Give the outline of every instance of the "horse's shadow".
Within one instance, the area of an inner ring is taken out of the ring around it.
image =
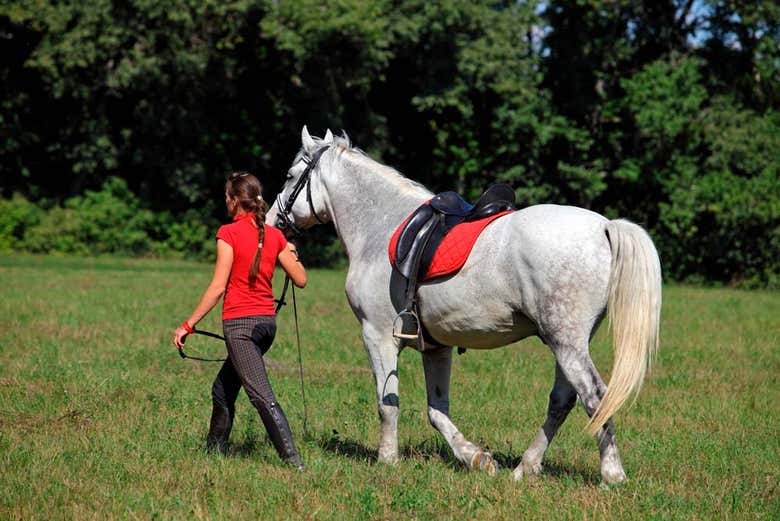
[[[597,485],[601,483],[601,478],[599,474],[591,469],[576,466],[569,464],[561,464],[555,461],[545,460],[543,466],[541,477],[549,477],[558,480],[569,480],[582,482],[591,485]],[[493,457],[503,469],[514,470],[517,466],[521,464],[522,457],[511,453],[491,452]],[[531,480],[537,476],[530,476]]]
[[[378,451],[370,448],[357,441],[349,439],[342,438],[337,431],[333,430],[331,434],[322,434],[318,436],[311,436],[311,440],[315,442],[322,450],[339,456],[343,456],[358,461],[365,462],[376,463],[378,459]]]
[[[323,434],[312,439],[322,450],[329,453],[362,462],[377,463],[378,459],[378,450],[370,448],[358,441],[340,436],[338,432],[334,431],[330,434]],[[418,443],[402,445],[400,449],[401,459],[408,459],[439,460],[455,472],[471,472],[466,467],[455,459],[449,447],[444,443],[434,439],[429,439]],[[583,468],[568,464],[562,464],[552,461],[543,463],[542,477],[552,478],[558,480],[570,480],[582,482],[591,485],[598,485],[601,481],[600,475],[591,469]],[[521,463],[521,456],[512,453],[492,452],[492,456],[500,466],[502,471],[511,471]]]

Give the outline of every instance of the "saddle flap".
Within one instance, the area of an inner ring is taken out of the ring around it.
[[[458,193],[451,191],[440,193],[416,209],[399,227],[390,239],[389,250],[390,261],[413,286],[418,280],[423,281],[457,271],[464,263],[480,231],[496,218],[515,209],[514,204],[515,198],[514,191],[509,185],[496,183],[488,188],[475,205],[468,204]]]
[[[404,262],[413,248],[414,242],[423,226],[429,221],[433,214],[433,209],[425,203],[412,213],[402,225],[395,248],[394,257],[396,263],[400,265]]]

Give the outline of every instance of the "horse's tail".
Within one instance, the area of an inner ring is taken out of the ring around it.
[[[608,315],[613,335],[614,359],[610,382],[602,401],[587,426],[587,431],[594,435],[616,412],[629,398],[635,400],[640,390],[646,373],[658,348],[662,285],[660,262],[655,246],[643,228],[626,220],[619,219],[607,222],[606,233],[611,246],[612,256],[608,303]]]

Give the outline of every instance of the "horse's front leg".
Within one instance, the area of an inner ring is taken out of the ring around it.
[[[451,448],[456,458],[472,469],[484,470],[491,475],[496,475],[499,465],[490,454],[465,438],[449,418],[449,394],[452,354],[452,347],[446,347],[423,352],[422,356],[427,390],[427,408],[429,421],[444,437]]]
[[[398,381],[398,349],[392,337],[381,333],[366,323],[363,328],[364,342],[375,379],[378,405],[378,412],[380,419],[380,438],[378,452],[378,461],[385,463],[396,463],[398,459],[398,438],[397,429],[399,410]]]

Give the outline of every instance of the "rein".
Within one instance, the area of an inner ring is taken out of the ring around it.
[[[179,354],[182,359],[188,359],[207,362],[223,362],[227,360],[227,358],[206,358],[189,355],[184,352],[183,347],[178,349]],[[207,331],[195,329],[192,334],[196,334],[205,336],[217,339],[224,341],[226,339],[224,337],[215,333]]]
[[[283,288],[283,290],[279,299],[275,299],[276,306],[275,311],[277,314],[283,306],[287,305],[285,298],[289,286],[290,278],[286,276]],[[182,349],[177,350],[182,359],[188,359],[209,362],[223,362],[227,360],[227,358],[205,358],[189,355]],[[199,330],[195,329],[192,334],[196,334],[225,341],[225,338],[219,334],[203,330]],[[294,289],[293,291],[294,310],[296,308],[296,333],[299,339],[298,331],[297,312],[295,301]],[[298,341],[300,351],[300,341]]]

